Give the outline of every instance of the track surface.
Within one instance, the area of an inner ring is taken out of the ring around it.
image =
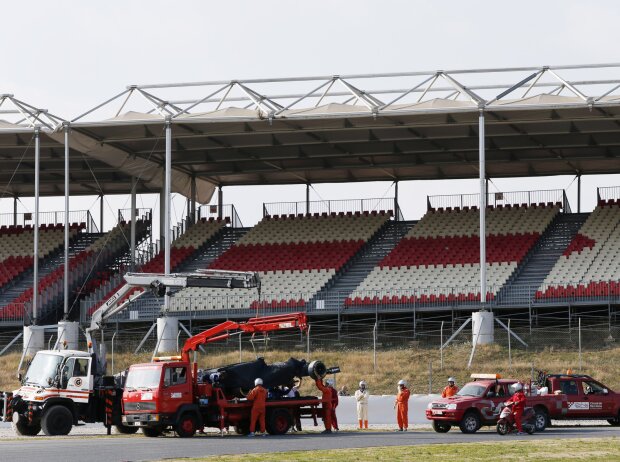
[[[220,437],[214,434],[185,439],[173,437],[145,438],[140,435],[103,437],[99,435],[84,435],[72,437],[50,438],[37,437],[25,439],[0,441],[0,459],[15,462],[30,462],[39,460],[47,462],[84,462],[147,461],[169,458],[195,457],[224,454],[263,453],[278,451],[355,448],[383,446],[473,442],[499,442],[508,439],[596,438],[620,436],[620,428],[602,427],[575,427],[553,428],[531,436],[500,436],[493,431],[484,429],[473,435],[465,435],[458,431],[451,431],[447,434],[438,434],[431,431],[411,431],[406,433],[370,431],[360,432],[343,432],[331,435],[309,434],[260,437],[251,438],[231,435]]]

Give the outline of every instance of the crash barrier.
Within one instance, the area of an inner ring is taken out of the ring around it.
[[[396,395],[369,395],[369,408],[368,412],[370,429],[374,425],[394,425],[396,428],[396,412],[393,408]],[[430,424],[430,421],[426,419],[425,412],[428,404],[432,401],[438,399],[441,395],[431,394],[411,394],[409,402],[409,411],[408,415],[410,424]],[[339,404],[336,410],[339,424],[348,425],[358,425],[357,414],[356,401],[354,396],[339,396]]]

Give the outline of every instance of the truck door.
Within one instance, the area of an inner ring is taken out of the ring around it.
[[[571,378],[567,379],[560,379],[559,384],[561,392],[567,396],[568,407],[567,414],[568,417],[583,418],[590,415],[589,406],[589,401],[583,392],[581,381]]]
[[[183,404],[192,403],[193,399],[191,392],[191,382],[189,379],[187,366],[171,365],[164,368],[164,375],[161,406],[163,413],[172,414]]]
[[[82,399],[86,402],[89,397],[89,392],[91,388],[90,358],[68,358],[63,369],[61,388],[65,389],[69,392],[73,393],[73,399],[76,400]]]
[[[614,413],[614,402],[613,397],[609,395],[608,390],[601,384],[592,380],[584,380],[583,382],[584,400],[588,401],[589,404],[590,416],[595,417],[609,418],[616,417]]]

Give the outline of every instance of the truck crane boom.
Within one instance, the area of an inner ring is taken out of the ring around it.
[[[93,313],[90,327],[85,330],[90,353],[95,355],[98,375],[105,375],[106,359],[105,345],[103,341],[103,332],[106,322],[115,315],[123,311],[134,301],[150,292],[159,297],[164,296],[169,288],[199,287],[210,288],[244,288],[248,289],[256,288],[260,297],[260,288],[261,284],[259,274],[252,272],[243,272],[220,270],[204,270],[193,273],[175,273],[171,274],[151,273],[128,273],[124,275],[125,284]],[[97,349],[97,343],[93,335],[94,331],[100,333],[101,343]],[[127,297],[136,288],[144,289],[137,294]]]
[[[251,318],[246,322],[237,322],[230,320],[224,322],[202,332],[188,339],[183,346],[181,357],[183,361],[189,361],[189,353],[195,350],[202,345],[225,339],[238,333],[264,333],[272,331],[287,329],[298,328],[303,332],[307,331],[307,317],[305,313],[299,312],[288,314]]]

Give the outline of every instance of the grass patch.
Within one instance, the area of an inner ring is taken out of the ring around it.
[[[620,461],[620,438],[611,438],[583,439],[540,439],[528,441],[503,441],[495,443],[480,443],[442,444],[411,446],[395,446],[352,449],[301,451],[277,453],[277,461],[282,462],[321,461],[358,462],[376,461],[395,462],[408,462],[413,460],[436,461],[456,460],[460,462],[481,461],[512,460],[555,461],[576,460],[599,461]],[[263,454],[243,454],[239,455],[227,455],[188,459],[177,459],[177,462],[187,461],[224,462],[262,462],[269,459]]]
[[[309,359],[320,359],[329,366],[339,365],[342,370],[337,379],[337,386],[347,385],[350,391],[355,390],[359,381],[363,379],[367,381],[372,394],[395,394],[397,381],[402,378],[408,380],[413,393],[427,393],[429,389],[429,363],[433,362],[433,392],[439,392],[443,387],[448,376],[455,376],[460,385],[468,381],[471,372],[498,372],[504,376],[527,380],[530,376],[532,367],[558,373],[565,372],[569,367],[578,372],[578,352],[551,348],[538,352],[513,349],[512,368],[508,367],[508,349],[496,344],[478,347],[472,369],[466,369],[470,351],[470,344],[452,345],[444,351],[444,367],[441,371],[439,349],[415,348],[394,349],[377,352],[377,371],[373,369],[373,350],[342,349],[327,351],[313,350]],[[591,375],[616,391],[620,391],[620,347],[583,352],[583,373]],[[13,353],[0,357],[0,368],[4,373],[0,375],[0,390],[11,390],[19,387],[15,375],[20,355]],[[199,367],[213,367],[239,362],[239,351],[219,352],[207,346],[208,355],[198,354]],[[134,354],[129,352],[114,354],[115,372],[122,370],[132,364],[150,361],[151,353]],[[305,358],[305,352],[286,350],[269,350],[261,353],[268,363],[285,360],[291,357]],[[311,380],[305,380],[302,391],[310,393],[317,392]],[[242,360],[246,362],[255,358],[251,351],[243,351]],[[108,354],[108,366],[110,369],[111,359]]]

